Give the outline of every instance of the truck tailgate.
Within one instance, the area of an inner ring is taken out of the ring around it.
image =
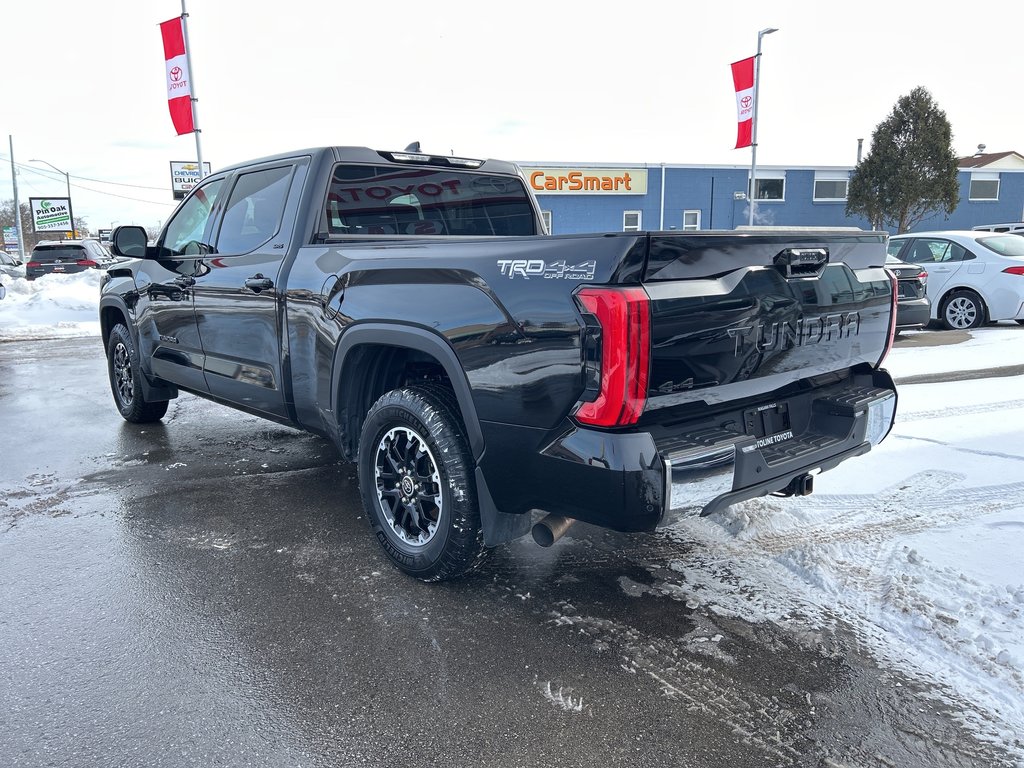
[[[651,302],[651,358],[646,415],[649,422],[659,409],[700,401],[712,405],[766,395],[796,381],[847,370],[860,364],[877,365],[888,343],[893,306],[893,286],[884,268],[886,237],[884,233],[795,231],[766,234],[717,233],[652,235],[643,283]]]

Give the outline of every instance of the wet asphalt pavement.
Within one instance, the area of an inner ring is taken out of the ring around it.
[[[954,716],[913,683],[861,656],[851,637],[724,617],[687,595],[685,582],[666,563],[686,556],[686,543],[656,535],[624,536],[581,526],[548,551],[524,540],[497,550],[481,572],[456,584],[424,585],[393,570],[378,551],[360,507],[353,465],[342,464],[330,443],[190,396],[178,398],[161,425],[134,426],[121,421],[112,403],[98,339],[0,343],[0,435],[0,766],[731,766],[1014,766],[1017,762],[962,730]],[[671,597],[642,587],[670,577],[677,583]]]

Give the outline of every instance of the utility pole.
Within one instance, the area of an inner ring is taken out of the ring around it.
[[[24,238],[17,183],[17,173],[15,163],[13,147],[13,137],[9,134],[9,153],[10,157],[13,189],[14,216],[18,237],[18,245],[21,259],[24,261],[28,258],[25,249]]]
[[[761,48],[763,36],[776,32],[778,28],[766,28],[758,32],[757,49],[755,60],[754,97],[754,105],[751,128],[752,150],[752,156],[750,181],[749,219],[747,224],[753,227],[757,195],[756,184],[757,125],[759,120],[758,102],[760,81]]]

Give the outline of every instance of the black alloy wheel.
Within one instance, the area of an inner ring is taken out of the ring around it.
[[[138,355],[129,331],[125,325],[119,323],[111,329],[107,345],[108,374],[115,403],[123,419],[133,423],[148,423],[160,420],[167,413],[169,401],[148,402],[144,400]]]
[[[387,392],[371,407],[363,424],[358,455],[359,481],[364,507],[376,537],[390,561],[403,572],[425,581],[438,581],[460,577],[477,567],[486,555],[477,501],[474,465],[458,406],[451,390],[441,384],[421,383]]]

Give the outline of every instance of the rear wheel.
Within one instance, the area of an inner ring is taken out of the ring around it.
[[[168,401],[148,402],[144,401],[138,354],[128,329],[124,324],[117,324],[112,329],[108,340],[107,349],[108,373],[112,392],[116,406],[124,419],[133,423],[146,423],[158,421],[165,415],[169,405]]]
[[[456,404],[449,391],[436,385],[418,385],[391,391],[380,398],[371,408],[364,423],[360,441],[358,463],[361,494],[374,533],[391,562],[407,574],[425,581],[452,579],[473,570],[485,556],[471,455]]]
[[[948,295],[942,305],[940,315],[942,322],[946,328],[956,330],[965,330],[978,327],[986,323],[986,313],[984,305],[979,295],[969,290],[957,290]]]

